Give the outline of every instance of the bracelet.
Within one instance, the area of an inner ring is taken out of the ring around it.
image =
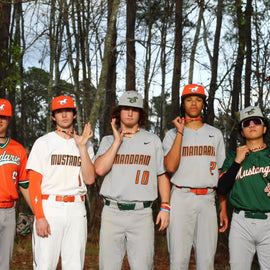
[[[159,209],[162,211],[166,211],[166,212],[170,213],[170,209],[166,209],[162,207]]]
[[[166,204],[170,205],[170,203],[168,202],[161,202],[161,204]]]
[[[183,137],[183,133],[177,130],[177,133],[181,134]]]

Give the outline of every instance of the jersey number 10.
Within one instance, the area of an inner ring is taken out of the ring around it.
[[[141,183],[142,185],[146,185],[148,184],[149,176],[149,171],[143,171],[141,179],[141,182],[140,180],[140,176],[141,172],[139,169],[137,172],[135,184],[137,184]]]

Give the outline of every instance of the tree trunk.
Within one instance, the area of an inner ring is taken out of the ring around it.
[[[194,39],[192,46],[190,60],[189,75],[188,84],[192,84],[193,82],[194,65],[196,53],[196,49],[198,44],[200,32],[202,19],[203,18],[204,6],[204,0],[201,0],[199,3],[200,9],[198,19],[196,25],[196,29]]]
[[[1,58],[0,65],[0,98],[4,98],[6,93],[6,87],[2,83],[7,76],[6,67],[9,66],[8,58],[9,38],[9,28],[10,24],[11,8],[11,3],[8,3],[8,1],[0,1],[0,60]]]
[[[181,74],[182,46],[182,0],[176,0],[175,13],[175,37],[174,58],[174,66],[173,70],[172,87],[172,117],[173,119],[180,114],[179,97],[179,90]]]
[[[217,9],[217,17],[216,15],[217,20],[215,33],[214,42],[213,52],[213,56],[211,59],[211,79],[209,93],[208,100],[207,113],[207,117],[206,122],[212,125],[213,125],[215,113],[214,112],[214,105],[215,93],[218,87],[217,84],[218,63],[219,56],[219,52],[220,38],[222,22],[223,12],[223,0],[218,0]]]
[[[233,82],[232,98],[231,111],[231,122],[232,120],[231,127],[232,127],[230,137],[229,146],[229,150],[232,151],[236,149],[237,143],[237,139],[238,131],[237,126],[238,120],[236,116],[236,113],[239,109],[239,100],[241,92],[242,82],[241,84],[243,66],[245,51],[245,38],[246,38],[243,13],[242,10],[241,0],[235,0],[235,5],[237,17],[238,31],[238,47],[237,56],[234,73]]]
[[[90,116],[90,120],[93,130],[95,130],[95,127],[99,117],[100,107],[102,103],[102,100],[106,91],[106,81],[107,83],[106,77],[108,76],[109,66],[109,57],[111,53],[112,49],[111,47],[113,36],[113,31],[116,21],[119,8],[120,0],[114,0],[113,2],[111,15],[110,18],[109,26],[107,30],[105,41],[105,45],[103,58],[102,63],[102,68],[100,78],[95,97],[93,105]]]
[[[135,90],[136,88],[136,76],[135,71],[136,67],[135,66],[136,54],[134,36],[135,29],[136,15],[136,0],[127,0],[126,2],[127,7],[126,22],[126,34],[127,50],[126,57],[127,61],[126,68],[126,90]]]

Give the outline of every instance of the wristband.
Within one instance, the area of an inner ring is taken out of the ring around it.
[[[162,207],[159,209],[162,211],[166,211],[166,212],[170,213],[170,209],[166,209]]]
[[[183,137],[183,133],[177,130],[177,133],[181,134]]]

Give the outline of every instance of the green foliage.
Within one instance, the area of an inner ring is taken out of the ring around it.
[[[1,68],[6,71],[7,76],[1,81],[0,82],[0,89],[5,89],[8,93],[15,90],[21,83],[22,81],[20,74],[20,68],[19,64],[21,60],[21,49],[19,45],[14,43],[12,43],[12,44],[8,51],[4,50],[3,49],[0,53],[0,57],[1,61],[0,62]],[[12,61],[7,60],[12,58]]]

